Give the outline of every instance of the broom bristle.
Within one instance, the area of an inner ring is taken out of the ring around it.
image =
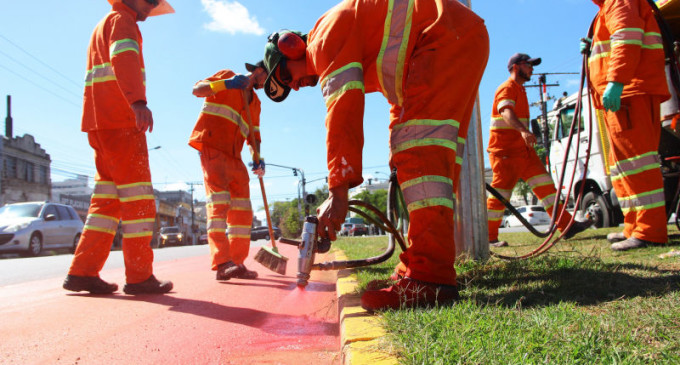
[[[279,253],[276,249],[263,246],[254,257],[254,260],[270,270],[271,270],[281,275],[285,275],[286,271],[287,262],[288,258],[285,257]]]

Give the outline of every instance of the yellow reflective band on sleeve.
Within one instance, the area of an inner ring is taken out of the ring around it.
[[[139,46],[138,42],[133,39],[124,39],[113,42],[110,47],[110,58],[118,54],[128,51],[132,51],[138,54],[140,53]]]

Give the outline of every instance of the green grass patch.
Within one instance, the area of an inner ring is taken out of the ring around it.
[[[532,259],[508,261],[492,257],[487,261],[461,261],[456,263],[461,300],[453,306],[427,309],[388,311],[380,314],[396,356],[404,364],[680,364],[680,255],[662,259],[658,256],[672,249],[680,251],[680,234],[674,226],[669,226],[670,245],[666,247],[653,247],[614,253],[605,239],[607,233],[614,232],[617,228],[591,229],[568,241],[560,242],[545,254]],[[334,245],[352,259],[378,255],[387,245],[386,237],[340,238]],[[510,247],[491,250],[506,255],[520,255],[534,250],[543,241],[528,233],[504,233],[500,239],[509,241]],[[387,280],[398,260],[399,247],[388,262],[356,270],[362,292],[370,280]]]

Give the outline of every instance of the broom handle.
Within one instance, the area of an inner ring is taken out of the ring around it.
[[[245,89],[241,92],[247,120],[249,128],[248,140],[253,152],[252,157],[254,165],[260,162],[259,152],[257,149],[257,144],[255,140],[254,131],[250,110],[250,107],[248,102],[247,93],[251,90]],[[265,209],[268,228],[271,241],[272,247],[276,249],[275,237],[273,229],[266,196],[263,179],[262,177],[258,176]]]

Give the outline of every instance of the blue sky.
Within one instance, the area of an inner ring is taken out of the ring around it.
[[[203,182],[198,153],[186,144],[203,101],[191,94],[193,83],[225,67],[245,74],[244,62],[261,60],[267,35],[282,28],[309,31],[320,16],[339,1],[332,0],[170,0],[177,13],[147,19],[140,26],[144,39],[143,48],[147,70],[147,96],[155,124],[153,133],[148,135],[148,147],[162,146],[149,152],[154,187],[160,190],[187,189],[186,182]],[[15,135],[31,134],[52,157],[52,181],[60,181],[82,174],[93,177],[95,172],[92,155],[85,133],[80,132],[82,93],[87,45],[94,25],[111,9],[106,0],[30,1],[4,1],[0,8],[0,92],[4,120],[5,114],[5,95],[12,95],[12,111]],[[493,95],[497,86],[508,77],[507,60],[516,51],[544,59],[534,72],[580,72],[579,39],[585,35],[597,8],[590,0],[472,0],[472,9],[485,20],[490,36],[490,58],[479,90],[484,145],[488,143],[488,128]],[[319,180],[308,185],[307,190],[312,191],[324,183],[323,178],[327,173],[325,147],[325,108],[320,91],[318,87],[293,91],[284,103],[273,103],[262,94],[262,156],[271,163],[304,169],[307,180]],[[388,105],[381,94],[368,94],[365,115],[364,178],[384,178],[388,170]],[[287,169],[268,167],[265,179],[269,202],[297,197],[297,178]],[[548,82],[561,84],[548,90],[551,96],[577,92],[578,75],[548,76]],[[262,205],[257,178],[251,178],[251,194],[255,210]],[[530,103],[539,100],[538,88],[529,88],[528,95]],[[202,186],[197,186],[194,196],[202,200],[205,194]],[[539,109],[532,107],[532,117],[538,116]]]

